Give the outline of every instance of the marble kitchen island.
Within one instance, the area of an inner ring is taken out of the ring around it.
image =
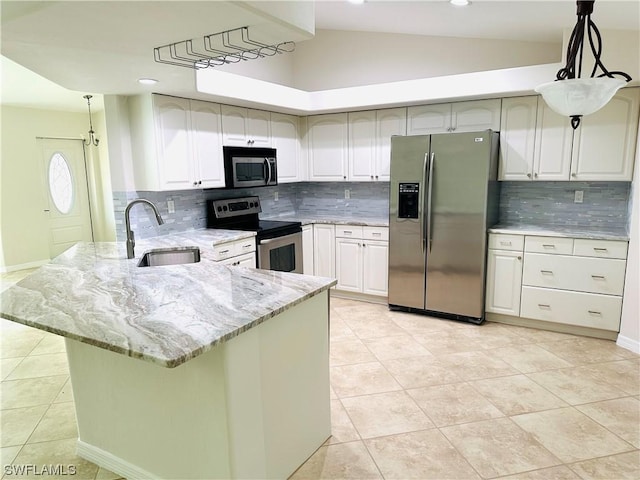
[[[1,317],[65,336],[78,426],[78,455],[128,478],[286,478],[330,436],[328,309],[328,289],[336,283],[333,279],[218,265],[207,255],[212,243],[211,232],[197,232],[137,242],[137,258],[128,260],[122,243],[80,243],[1,294]],[[201,261],[193,264],[147,267],[136,266],[142,253],[149,249],[170,246],[200,246]]]

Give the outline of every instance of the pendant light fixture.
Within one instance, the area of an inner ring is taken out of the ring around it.
[[[91,145],[98,146],[100,140],[95,137],[95,133],[92,126],[92,122],[90,104],[90,100],[92,97],[92,95],[87,95],[83,96],[87,101],[89,114],[90,126],[89,135],[89,139],[84,141],[85,145],[89,146]]]
[[[577,22],[572,32],[568,43],[566,59],[566,65],[557,72],[555,81],[543,84],[535,88],[536,92],[540,93],[551,109],[560,114],[571,117],[571,125],[575,129],[579,126],[581,117],[595,112],[608,103],[618,90],[632,79],[629,75],[620,71],[608,71],[601,61],[602,49],[602,40],[599,30],[591,18],[595,0],[577,0]],[[585,33],[587,35],[591,52],[594,58],[594,64],[589,78],[582,78],[582,67]],[[597,76],[598,69],[602,72]]]

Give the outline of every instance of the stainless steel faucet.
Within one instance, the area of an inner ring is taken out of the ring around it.
[[[127,258],[129,259],[134,258],[135,237],[130,225],[130,211],[133,205],[139,203],[143,203],[149,205],[153,210],[159,226],[165,223],[161,216],[156,206],[151,202],[145,199],[135,199],[128,204],[125,210],[126,239]]]

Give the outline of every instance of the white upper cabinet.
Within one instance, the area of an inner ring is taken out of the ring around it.
[[[351,181],[367,181],[374,180],[375,159],[376,145],[376,111],[363,111],[361,112],[352,112],[348,113],[348,179]]]
[[[349,157],[348,177],[350,181],[389,181],[390,175],[390,140],[392,135],[406,135],[406,107],[373,111],[352,112],[348,114],[349,132]]]
[[[591,115],[583,117],[577,130],[573,130],[568,117],[560,115],[551,110],[541,97],[535,96],[503,99],[502,114],[500,180],[621,181],[631,181],[636,144],[640,93],[640,88],[627,88],[620,91],[605,107]]]
[[[220,105],[204,101],[190,100],[193,157],[194,157],[192,178],[197,181],[197,187],[206,188],[224,187],[225,182],[223,164],[221,160],[222,145]]]
[[[309,181],[342,181],[347,179],[348,149],[348,117],[345,113],[308,116],[307,143],[308,147]]]
[[[619,91],[608,104],[598,111],[581,119],[581,124],[574,134],[571,173],[571,179],[581,181],[602,180],[600,181],[614,180],[631,181],[636,147],[640,98],[640,88],[626,88]]]
[[[222,116],[223,142],[225,146],[268,147],[272,147],[270,112],[226,105],[222,105]]]
[[[222,152],[222,142],[219,105],[205,102],[159,95],[139,95],[131,98],[129,104],[132,152],[134,160],[134,177],[136,189],[155,191],[222,187],[224,183]]]
[[[390,175],[391,137],[397,135],[406,135],[407,127],[407,108],[394,108],[392,109],[377,110],[376,115],[376,144],[375,161],[374,180],[389,181]]]
[[[489,100],[481,100],[409,107],[407,111],[407,135],[418,135],[439,133],[480,131],[488,129],[500,131],[501,99],[491,99]]]
[[[271,130],[273,147],[276,148],[277,160],[277,175],[279,183],[304,181],[299,130],[299,118],[295,116],[276,113],[271,113]]]

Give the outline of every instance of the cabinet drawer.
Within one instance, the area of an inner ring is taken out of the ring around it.
[[[531,287],[523,287],[521,299],[521,317],[553,322],[615,331],[619,331],[622,301],[621,297],[616,296],[582,293]]]
[[[388,227],[363,227],[363,234],[362,238],[368,240],[375,240],[388,241],[389,237]]]
[[[525,253],[523,280],[524,285],[541,287],[554,288],[612,295],[622,295],[623,291],[626,261],[617,259],[603,259],[569,256]]]
[[[507,250],[518,251],[522,252],[524,247],[524,235],[498,234],[489,234],[489,248],[492,249]]]
[[[216,261],[221,261],[236,256],[250,253],[255,251],[255,239],[253,238],[236,241],[223,243],[213,247],[213,259]]]
[[[542,253],[568,255],[572,255],[573,251],[573,244],[574,240],[570,238],[554,237],[526,236],[525,243],[525,252]]]
[[[336,237],[347,238],[354,238],[363,239],[363,226],[335,225],[335,232]]]
[[[574,255],[594,257],[605,258],[626,259],[627,253],[628,242],[624,241],[592,240],[584,239],[574,239]]]

